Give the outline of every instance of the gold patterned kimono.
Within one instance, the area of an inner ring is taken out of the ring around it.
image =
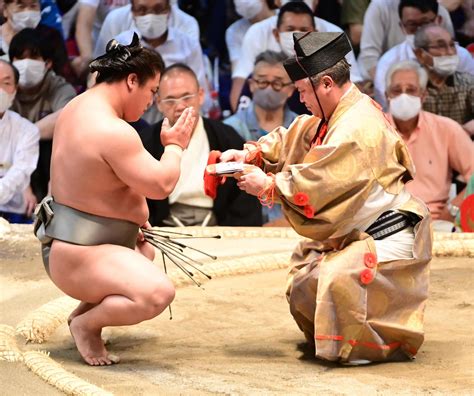
[[[432,239],[429,213],[422,202],[410,196],[397,210],[414,213],[420,220],[414,227],[415,238],[412,259],[377,262],[374,239],[362,230],[351,228],[354,216],[364,205],[372,189],[377,183],[389,194],[401,194],[405,183],[413,179],[414,169],[406,146],[384,116],[377,104],[353,86],[341,100],[328,122],[328,131],[320,146],[310,147],[320,119],[313,116],[300,116],[287,129],[279,128],[257,141],[246,143],[252,158],[262,158],[264,171],[275,175],[274,196],[282,205],[285,216],[296,232],[305,237],[293,254],[288,280],[287,296],[292,314],[308,340],[315,343],[315,355],[320,358],[343,363],[358,360],[381,361],[415,356],[423,341],[423,316],[428,290]]]

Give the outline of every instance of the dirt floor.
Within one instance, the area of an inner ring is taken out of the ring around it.
[[[474,395],[473,300],[473,260],[466,258],[433,259],[430,298],[426,313],[426,339],[415,362],[375,364],[361,367],[344,367],[316,360],[290,315],[284,295],[286,271],[280,270],[242,276],[224,277],[207,282],[204,291],[192,286],[179,288],[173,306],[173,321],[166,312],[156,319],[134,326],[105,330],[109,351],[121,356],[122,362],[117,366],[93,368],[82,363],[65,325],[61,326],[46,343],[39,345],[26,344],[17,338],[21,350],[45,350],[68,371],[116,395],[202,395],[215,394],[238,395],[298,394],[363,395],[421,394],[434,395]],[[43,271],[37,242],[30,238],[11,238],[0,242],[0,323],[14,326],[30,312],[61,295]],[[0,362],[1,395],[56,395],[61,393],[44,382],[20,363]],[[206,247],[218,254],[228,256],[291,249],[296,241],[287,239],[258,240],[246,240],[245,245],[229,240],[214,241]]]

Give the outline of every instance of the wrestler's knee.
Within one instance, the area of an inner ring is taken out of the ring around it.
[[[175,296],[175,289],[171,281],[167,280],[166,282],[160,282],[153,286],[148,289],[147,293],[145,293],[139,298],[139,303],[143,310],[145,316],[149,319],[153,318],[161,313],[166,307],[170,305],[173,300]]]

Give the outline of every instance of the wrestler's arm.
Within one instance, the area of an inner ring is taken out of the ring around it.
[[[120,179],[133,190],[146,197],[154,199],[165,199],[173,189],[179,177],[180,171],[180,162],[181,156],[175,152],[167,152],[162,155],[160,162],[153,158],[144,148],[138,136],[131,131],[127,130],[116,135],[114,140],[107,151],[105,158],[119,179]]]
[[[192,131],[195,117],[193,111],[185,111],[176,124],[165,131],[166,140],[162,139],[166,149],[159,162],[144,148],[139,137],[133,128],[124,122],[120,123],[120,129],[114,131],[114,139],[109,140],[104,157],[118,177],[133,190],[151,199],[164,199],[172,192],[178,180],[180,173],[181,151],[179,147],[187,148]],[[167,145],[180,146],[172,150],[166,150]]]

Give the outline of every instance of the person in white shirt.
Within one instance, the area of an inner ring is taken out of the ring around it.
[[[246,79],[252,73],[256,57],[261,53],[267,50],[272,50],[277,52],[282,51],[289,56],[294,56],[293,43],[293,33],[298,32],[309,32],[313,31],[324,32],[342,32],[341,28],[322,19],[313,16],[312,10],[303,2],[290,2],[281,7],[278,16],[274,16],[266,19],[251,26],[245,35],[242,47],[242,56],[232,74],[232,85],[230,101],[233,111],[237,108],[239,96]],[[347,56],[347,60],[351,65],[351,79],[354,83],[362,81],[353,52],[352,50]]]
[[[93,44],[97,39],[99,32],[104,21],[109,12],[114,9],[125,6],[131,2],[128,0],[79,0],[78,5],[77,18],[75,28],[75,37],[80,55],[73,60],[72,64],[76,71],[77,75],[81,75],[87,71],[89,62],[92,60]]]
[[[232,70],[236,67],[237,62],[240,58],[242,53],[241,49],[243,40],[246,33],[253,24],[261,21],[274,15],[275,13],[269,8],[267,0],[234,0],[236,11],[242,18],[238,20],[229,26],[226,31],[225,38],[231,64]]]
[[[400,22],[400,16],[399,11],[400,7],[408,6],[411,12],[418,10],[425,12],[434,6],[437,10],[435,14],[439,15],[441,24],[454,36],[453,26],[448,11],[435,0],[372,0],[367,9],[364,18],[364,28],[362,32],[360,48],[360,52],[358,60],[360,70],[364,79],[374,80],[376,66],[379,59],[386,51],[398,44],[402,43],[406,38],[406,34],[413,35],[419,25],[415,22],[410,22],[408,26],[402,26]]]
[[[14,99],[19,79],[19,72],[8,62],[0,59],[0,216],[11,222],[28,222],[27,212],[31,215],[33,208],[27,208],[23,194],[30,182],[30,177],[37,164],[39,152],[39,130],[37,126],[13,111],[8,110]]]
[[[94,58],[104,54],[107,43],[122,32],[133,29],[137,30],[136,19],[140,16],[150,15],[164,13],[168,14],[168,27],[179,31],[193,40],[199,42],[200,33],[198,24],[195,18],[180,10],[177,5],[172,5],[169,0],[132,0],[130,4],[120,8],[111,11],[105,19],[97,39],[93,54]],[[149,20],[153,17],[148,17],[144,20]],[[144,22],[150,26],[150,22]],[[145,12],[140,11],[145,9]]]

